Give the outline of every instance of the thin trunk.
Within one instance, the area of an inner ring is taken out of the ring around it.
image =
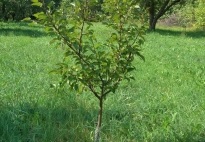
[[[7,21],[8,21],[8,19],[6,11],[6,5],[3,1],[2,6],[2,15],[4,20]]]
[[[103,97],[102,97],[98,100],[100,101],[99,106],[100,107],[98,116],[98,120],[95,132],[94,141],[95,142],[99,142],[100,140],[100,133],[101,129],[102,119],[103,105]]]
[[[3,1],[2,6],[2,14],[5,14],[5,3]]]

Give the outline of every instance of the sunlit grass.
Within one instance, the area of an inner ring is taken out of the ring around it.
[[[135,64],[137,69],[134,73],[136,80],[131,82],[123,82],[117,92],[108,96],[105,102],[102,131],[102,141],[121,142],[142,142],[146,141],[150,142],[179,141],[193,141],[191,142],[205,141],[205,101],[204,97],[205,93],[205,38],[202,32],[196,32],[192,31],[186,34],[181,34],[181,31],[173,30],[161,29],[153,33],[146,34],[146,41],[143,47],[143,51],[146,61],[144,62],[137,58]],[[75,92],[70,91],[66,88],[58,90],[50,87],[50,84],[55,84],[60,80],[59,76],[48,73],[54,68],[56,63],[61,62],[63,51],[55,48],[49,44],[51,37],[45,33],[39,28],[29,26],[25,24],[9,24],[1,23],[0,44],[0,141],[16,142],[17,141],[38,141],[42,142],[49,141],[68,141],[79,142],[92,141],[98,110],[96,99],[89,93],[78,94]],[[102,42],[109,31],[99,23],[94,26]]]

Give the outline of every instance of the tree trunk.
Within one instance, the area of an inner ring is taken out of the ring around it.
[[[153,0],[151,0],[149,4],[149,29],[151,30],[155,30],[157,20],[155,18],[155,4]]]
[[[150,30],[155,31],[157,22],[157,19],[153,18],[155,19],[150,19],[149,28]]]
[[[101,129],[102,119],[103,105],[103,97],[102,97],[98,100],[100,100],[99,107],[100,107],[98,116],[98,120],[95,132],[94,138],[94,142],[99,142],[100,140],[100,133]]]
[[[3,1],[2,6],[2,12],[3,20],[4,20],[8,21],[6,10],[6,5]]]
[[[158,11],[156,11],[156,6],[157,2],[153,0],[149,0],[148,2],[147,0],[147,5],[149,9],[148,8],[149,12],[149,29],[151,30],[155,30],[156,28],[156,24],[159,18],[163,16],[171,7],[179,3],[182,0],[176,0],[172,1],[168,0],[164,0],[164,1],[160,7]]]

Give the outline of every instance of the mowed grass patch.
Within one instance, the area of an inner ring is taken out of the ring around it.
[[[149,33],[147,36],[147,41],[144,48],[144,54],[146,58],[146,62],[142,64],[138,62],[135,63],[140,64],[136,73],[136,80],[133,84],[133,96],[136,94],[136,100],[133,106],[137,106],[139,111],[143,114],[141,120],[144,124],[141,131],[145,136],[144,140],[151,141],[202,141],[205,139],[204,134],[204,123],[203,119],[205,115],[204,110],[205,104],[204,106],[205,84],[205,68],[204,61],[205,63],[204,38],[202,39],[180,36],[166,35],[161,35],[158,33]],[[149,122],[149,125],[145,124]]]
[[[205,38],[199,34],[198,36],[176,34],[171,31],[159,30],[154,33],[148,33],[146,36],[146,41],[143,47],[143,55],[147,58],[145,62],[137,58],[134,63],[137,69],[134,73],[136,80],[129,82],[123,82],[117,92],[108,96],[105,102],[102,131],[102,141],[125,142],[151,141],[155,142],[164,141],[204,141],[205,139],[205,71],[205,53],[204,49],[205,45]],[[62,61],[63,53],[62,49],[57,49],[52,45],[48,45],[51,38],[48,34],[44,33],[40,27],[32,27],[25,24],[13,23],[9,24],[1,23],[2,27],[0,37],[0,141],[60,141],[68,141],[79,142],[92,141],[98,110],[97,102],[94,96],[88,93],[79,94],[71,91],[66,87],[62,89],[51,88],[50,84],[57,84],[61,77],[48,72],[55,68],[55,64]],[[99,23],[94,26],[101,41],[105,40],[110,31]]]

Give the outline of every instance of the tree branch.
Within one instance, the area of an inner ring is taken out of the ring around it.
[[[167,6],[165,10],[167,11],[168,10],[173,6],[182,1],[180,0],[176,0],[174,1],[168,6]]]
[[[79,55],[82,49],[82,41],[84,28],[85,22],[85,18],[86,20],[85,15],[85,10],[87,6],[87,0],[86,0],[85,7],[84,5],[83,12],[83,21],[82,26],[80,30],[80,34],[79,43],[79,51],[78,51],[79,53]]]
[[[80,54],[80,53],[82,49],[82,42],[83,34],[85,22],[83,19],[83,21],[80,34],[79,43],[79,49],[78,53]]]
[[[86,61],[82,55],[77,51],[75,49],[72,44],[67,40],[69,39],[65,39],[67,38],[62,34],[61,33],[57,27],[57,26],[53,24],[54,25],[52,25],[55,30],[60,37],[61,35],[61,37],[68,46],[69,48],[70,46],[70,48],[79,58],[80,59],[87,65],[90,66],[90,63]]]
[[[159,19],[166,11],[165,10],[170,1],[171,0],[166,0],[163,4],[155,17],[155,19]]]
[[[171,0],[166,0],[163,4],[162,6],[155,17],[155,19],[158,19],[162,16],[173,6],[180,2],[182,0],[175,0],[171,2],[171,4],[170,1]],[[169,6],[169,2],[170,4]]]
[[[92,84],[89,84],[87,85],[88,87],[95,96],[100,100],[101,98],[98,94],[94,89]]]

